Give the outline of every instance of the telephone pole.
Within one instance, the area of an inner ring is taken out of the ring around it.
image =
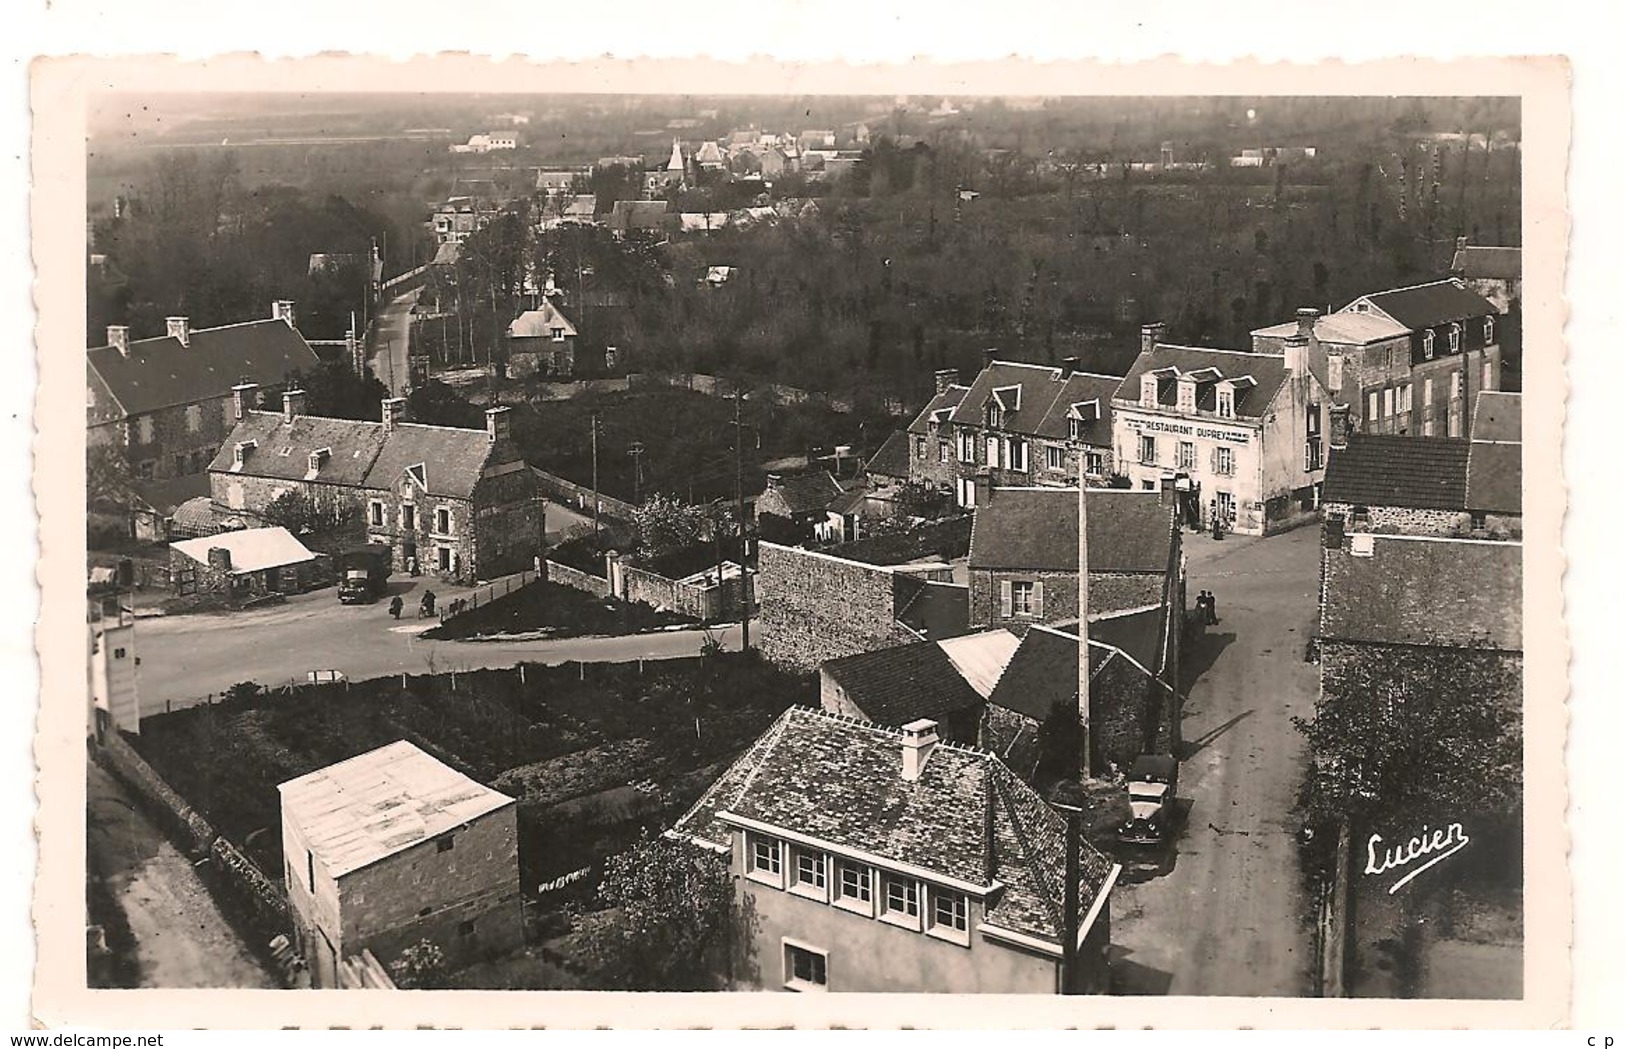
[[[742,447],[741,394],[737,388],[734,395],[735,411],[736,507],[737,525],[739,537],[740,600],[741,614],[741,652],[749,652],[750,589],[747,565],[747,537],[742,482]]]
[[[599,414],[596,409],[591,412],[592,481],[594,540],[598,541],[600,526],[600,509],[598,462],[598,430]]]
[[[634,505],[641,505],[641,458],[645,448],[641,441],[633,441],[629,448],[629,453],[634,459]]]
[[[1077,664],[1077,713],[1080,730],[1079,780],[1087,782],[1092,774],[1090,708],[1090,666],[1088,632],[1090,602],[1088,541],[1087,530],[1087,455],[1080,454],[1078,473],[1078,594],[1079,628]]]

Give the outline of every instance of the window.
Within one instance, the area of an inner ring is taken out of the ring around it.
[[[1379,408],[1380,400],[1380,394],[1376,391],[1372,391],[1368,393],[1367,402],[1367,412],[1366,416],[1368,421],[1375,420],[1380,417]]]
[[[1229,476],[1235,474],[1234,450],[1228,447],[1221,447],[1215,448],[1215,472],[1222,476]]]
[[[121,647],[116,647],[113,652],[114,659],[122,659],[126,657],[127,648]]]
[[[1495,331],[1494,320],[1490,317],[1485,317],[1483,324],[1483,341],[1486,346],[1494,342]]]
[[[1404,415],[1408,415],[1412,410],[1413,403],[1412,392],[1412,386],[1408,384],[1398,389],[1398,411]]]
[[[1058,446],[1051,445],[1046,447],[1046,469],[1053,471],[1060,471],[1065,469],[1065,454],[1064,449]]]
[[[1343,382],[1343,358],[1339,356],[1329,356],[1328,361],[1328,385],[1333,392],[1340,392]]]
[[[1483,511],[1470,511],[1471,527],[1473,531],[1481,531],[1487,528],[1487,514]]]
[[[1178,382],[1177,401],[1177,407],[1179,411],[1189,413],[1195,411],[1195,394],[1196,386],[1194,382],[1182,380]]]
[[[939,463],[949,463],[951,455],[951,446],[949,441],[945,439],[938,439],[938,459]]]
[[[1424,359],[1429,360],[1433,359],[1434,355],[1434,334],[1431,330],[1423,331],[1423,339],[1422,344]]]
[[[900,924],[918,929],[920,915],[918,883],[912,880],[883,873],[882,918],[896,924]]]
[[[1104,473],[1105,467],[1105,456],[1103,452],[1090,451],[1086,453],[1087,457],[1087,473],[1097,475]]]
[[[827,864],[825,854],[814,850],[797,847],[793,849],[794,863],[792,887],[823,899],[827,889]]]
[[[967,430],[960,430],[959,435],[959,458],[961,462],[971,463],[975,461],[975,438],[973,433]]]
[[[1007,465],[1009,469],[1019,472],[1028,472],[1028,466],[1027,445],[1026,441],[1019,438],[1013,438],[1006,441]]]
[[[1481,386],[1481,390],[1493,390],[1495,387],[1494,379],[1493,362],[1490,360],[1485,360],[1482,365]]]
[[[1196,456],[1196,449],[1193,442],[1181,441],[1178,446],[1178,456],[1177,467],[1182,470],[1190,470],[1195,468]]]
[[[1140,439],[1140,462],[1144,464],[1150,464],[1154,465],[1157,461],[1157,450],[1155,437],[1143,434]]]
[[[823,952],[786,942],[785,947],[785,987],[794,990],[827,990],[827,955]]]
[[[379,500],[372,500],[369,505],[369,521],[372,526],[377,527],[383,526],[385,515],[383,502]]]
[[[454,570],[454,553],[451,548],[442,546],[437,548],[437,562],[439,570],[448,572]]]
[[[186,407],[185,412],[186,431],[196,433],[202,428],[202,404],[194,404]]]
[[[872,913],[872,898],[871,873],[869,868],[843,860],[837,860],[837,891],[836,904],[867,913]]]
[[[749,859],[750,863],[750,872],[775,883],[780,880],[782,873],[782,860],[780,843],[775,839],[751,835]]]
[[[451,851],[454,847],[454,835],[448,834],[436,839],[436,849],[437,853],[445,853]]]
[[[1462,394],[1462,372],[1452,372],[1450,378],[1450,400],[1457,400],[1461,398]]]
[[[1383,417],[1391,417],[1394,413],[1394,390],[1391,388],[1387,388],[1382,391],[1383,413]]]
[[[451,533],[451,517],[449,508],[436,508],[435,525],[437,534],[448,535]]]
[[[914,448],[915,458],[920,461],[926,460],[926,438],[923,436],[914,436]]]
[[[552,329],[552,340],[555,342],[563,342],[565,338],[564,332],[562,328],[556,327]]]
[[[986,413],[986,423],[989,428],[996,429],[1001,428],[1003,424],[1003,411],[1001,407],[995,403],[988,405]]]
[[[935,935],[968,944],[968,901],[965,894],[933,888],[931,889],[930,932]]]
[[[307,849],[307,881],[308,887],[313,894],[314,891],[314,863],[313,852]]]
[[[1322,450],[1321,441],[1318,436],[1312,436],[1307,439],[1305,447],[1305,471],[1312,471],[1320,469],[1322,465]]]
[[[1012,614],[1019,616],[1032,616],[1034,612],[1035,583],[1031,581],[1016,581],[1011,584],[1012,600]]]
[[[134,468],[134,472],[137,479],[146,480],[154,479],[156,464],[154,460],[145,460],[135,464]]]
[[[1449,332],[1449,347],[1451,352],[1458,352],[1461,347],[1462,325],[1458,323],[1453,322],[1450,327]]]
[[[1234,390],[1229,388],[1222,388],[1217,391],[1216,403],[1218,416],[1222,418],[1233,418],[1235,414],[1234,403]]]
[[[457,930],[458,935],[462,937],[469,937],[473,935],[475,931],[475,924],[474,920],[466,920],[459,923]]]
[[[1424,407],[1431,407],[1434,402],[1434,380],[1430,377],[1424,379],[1423,391],[1424,397]]]
[[[1082,420],[1075,418],[1068,419],[1068,439],[1074,441],[1078,441],[1082,439],[1083,424]]]
[[[401,510],[402,528],[408,531],[412,531],[416,529],[415,505],[411,503],[403,503]]]
[[[189,456],[183,453],[176,454],[172,457],[173,471],[176,475],[183,475],[188,472]]]
[[[997,468],[1000,464],[999,445],[999,439],[993,436],[989,436],[986,442],[986,465]]]
[[[1141,379],[1141,387],[1140,402],[1143,407],[1156,407],[1158,403],[1159,385],[1157,377],[1153,374],[1144,374]]]
[[[136,420],[136,438],[138,444],[150,444],[154,438],[154,424],[151,416],[139,416]]]

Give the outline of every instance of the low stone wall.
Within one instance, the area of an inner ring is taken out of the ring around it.
[[[156,773],[147,762],[114,731],[109,731],[98,748],[98,756],[102,764],[120,780],[147,802],[153,814],[168,824],[166,829],[187,843],[190,850],[200,853],[210,848],[218,833],[204,817],[198,813]]]
[[[618,596],[629,602],[649,604],[657,609],[668,610],[707,622],[715,621],[739,615],[740,610],[740,596],[750,585],[737,576],[723,580],[721,586],[697,586],[670,579],[655,572],[623,564],[620,568],[622,592]]]
[[[544,495],[554,501],[569,506],[584,514],[591,515],[594,495],[591,489],[537,468],[532,467]],[[633,504],[599,492],[597,497],[601,515],[622,522],[631,522],[635,510]]]
[[[608,580],[550,560],[545,562],[547,579],[552,582],[571,587],[601,597],[611,597],[610,585]]]

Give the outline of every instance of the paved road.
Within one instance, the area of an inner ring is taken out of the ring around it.
[[[367,355],[376,377],[389,388],[393,396],[405,396],[409,381],[409,336],[410,314],[418,289],[414,287],[398,296],[380,308],[367,338]]]
[[[1114,978],[1120,992],[1186,995],[1294,996],[1312,994],[1312,932],[1298,868],[1291,811],[1304,766],[1305,749],[1289,718],[1312,713],[1317,669],[1303,660],[1317,605],[1318,529],[1307,527],[1266,539],[1231,536],[1222,541],[1186,534],[1190,598],[1204,588],[1217,594],[1220,623],[1184,654],[1185,673],[1199,672],[1186,701],[1180,795],[1192,803],[1171,872],[1123,887],[1113,897]]]
[[[339,669],[353,680],[403,673],[511,667],[522,661],[553,664],[574,661],[607,662],[696,656],[707,633],[694,629],[629,636],[505,642],[427,641],[418,635],[434,623],[412,619],[409,610],[398,623],[387,614],[387,602],[356,606],[340,605],[332,587],[290,598],[285,604],[230,614],[144,618],[137,621],[138,688],[144,710],[149,714],[190,706],[243,680],[278,686],[311,670]],[[415,609],[424,584],[430,582],[442,606],[472,589],[444,587],[425,579],[392,578],[391,592],[402,596],[408,610]],[[738,627],[717,631],[726,648],[738,648]]]
[[[135,943],[141,987],[196,988],[272,988],[278,986],[253,957],[245,944],[223,917],[187,859],[143,815],[120,783],[98,766],[90,764],[87,788],[87,874],[104,879],[117,906],[122,910]]]

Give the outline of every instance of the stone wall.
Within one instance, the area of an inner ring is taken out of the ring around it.
[[[531,467],[538,481],[541,492],[549,498],[590,516],[593,508],[593,494],[590,487],[581,485],[545,471]],[[630,522],[636,509],[632,504],[598,492],[598,502],[601,516],[623,522]]]
[[[756,595],[760,605],[758,646],[765,658],[786,667],[810,671],[826,660],[916,640],[894,620],[894,578],[888,570],[828,555],[763,542],[759,544]]]
[[[604,598],[611,596],[610,585],[606,578],[595,576],[564,564],[549,560],[544,562],[547,579],[552,582],[567,586]]]
[[[1346,531],[1368,531],[1384,534],[1516,540],[1522,538],[1521,517],[1494,514],[1486,515],[1485,528],[1475,533],[1472,527],[1471,515],[1465,511],[1376,506],[1369,506],[1365,516],[1368,523],[1354,527],[1352,504],[1327,502],[1323,507],[1326,518],[1342,514]]]
[[[622,592],[618,596],[627,601],[646,603],[658,609],[670,610],[706,622],[716,621],[738,615],[741,609],[740,596],[750,584],[739,576],[724,579],[721,586],[698,586],[671,579],[649,570],[623,564],[620,568]]]
[[[1387,645],[1350,642],[1323,638],[1318,643],[1321,671],[1321,691],[1326,698],[1347,697],[1363,702],[1371,700],[1359,683],[1364,680],[1364,671],[1381,667],[1385,674],[1397,669],[1408,679],[1405,667],[1416,666],[1420,677],[1424,663],[1436,666],[1442,658],[1467,670],[1495,665],[1515,673],[1511,681],[1522,682],[1523,653],[1484,649],[1450,648],[1441,646]],[[1498,699],[1511,710],[1522,710],[1522,688],[1512,688]]]
[[[927,523],[903,533],[857,540],[832,547],[823,551],[834,556],[876,565],[897,565],[934,556],[949,561],[968,556],[973,517],[966,515]]]
[[[1021,634],[1034,622],[1053,623],[1075,622],[1079,617],[1076,571],[996,571],[978,569],[970,573],[970,625],[977,629],[1004,627]],[[1090,599],[1092,615],[1163,603],[1165,577],[1160,574],[1090,572]],[[1003,616],[1002,611],[1002,585],[1004,581],[1041,581],[1043,585],[1042,615],[1031,617]]]

